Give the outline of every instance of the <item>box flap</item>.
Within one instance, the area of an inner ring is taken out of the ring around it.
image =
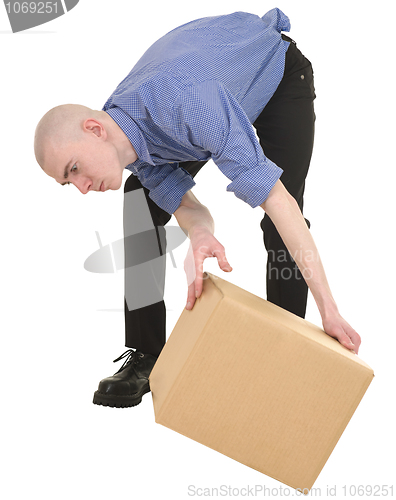
[[[183,366],[188,362],[189,357],[207,322],[223,297],[221,290],[215,286],[209,276],[206,276],[205,291],[197,301],[193,309],[189,310],[184,309],[175,326],[173,331],[160,354],[149,377],[149,381],[151,389],[156,420],[156,422],[160,414],[162,406],[169,394],[178,378],[182,375]],[[199,302],[200,308],[196,307]]]

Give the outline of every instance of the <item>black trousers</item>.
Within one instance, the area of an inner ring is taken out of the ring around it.
[[[305,181],[309,167],[313,147],[315,115],[313,103],[315,96],[312,67],[310,61],[305,58],[291,39],[282,34],[283,38],[291,42],[286,54],[284,75],[276,91],[253,125],[265,155],[283,169],[281,180],[289,192],[296,200],[302,212]],[[301,317],[305,316],[308,288],[301,274],[269,217],[265,214],[260,225],[263,232],[263,240],[266,251],[267,265],[266,282],[267,300]],[[165,304],[162,299],[151,305],[130,311],[125,299],[125,346],[155,355],[159,354],[166,342],[166,313]],[[143,188],[136,176],[130,174],[123,189],[125,194],[138,189],[143,189],[154,225],[156,229],[159,255],[165,254],[166,248],[164,225],[170,220],[171,216],[160,208],[149,198],[147,189]],[[179,164],[194,177],[207,162],[184,162]],[[124,204],[124,233],[129,216],[133,217]],[[125,255],[133,253],[133,248],[128,248],[125,244]],[[165,280],[165,267],[159,279]],[[125,287],[129,286],[126,270]],[[305,219],[309,228],[309,220]]]

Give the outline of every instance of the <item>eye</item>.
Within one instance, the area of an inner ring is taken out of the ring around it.
[[[77,168],[76,164],[74,164],[71,169],[71,172],[75,172],[77,169]]]

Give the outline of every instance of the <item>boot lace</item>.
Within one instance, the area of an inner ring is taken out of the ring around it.
[[[132,349],[129,349],[126,351],[112,362],[117,362],[125,358],[124,362],[120,368],[117,373],[118,373],[126,367],[130,365],[131,364],[136,364],[139,358],[143,358],[141,357],[145,356],[141,353]]]

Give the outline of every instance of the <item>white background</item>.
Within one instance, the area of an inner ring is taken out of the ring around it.
[[[315,484],[325,498],[327,488],[336,486],[338,497],[344,497],[342,485],[391,485],[395,477],[394,340],[395,281],[394,236],[394,84],[393,67],[395,7],[392,1],[363,2],[339,0],[324,3],[305,0],[271,3],[254,0],[220,2],[208,1],[132,2],[128,0],[82,0],[68,15],[28,31],[12,35],[4,7],[0,7],[1,171],[1,403],[2,499],[39,499],[188,498],[189,484],[197,488],[229,486],[235,489],[264,484],[280,496],[280,483],[155,423],[150,393],[135,409],[111,409],[91,404],[98,382],[119,368],[111,361],[124,351],[123,272],[109,275],[87,273],[82,266],[86,258],[99,247],[94,233],[98,230],[104,245],[122,237],[122,190],[83,195],[74,187],[60,187],[39,168],[32,153],[35,125],[47,110],[61,103],[81,103],[98,110],[149,45],[172,28],[196,18],[242,10],[261,15],[277,5],[291,18],[291,36],[314,66],[316,92],[316,143],[306,190],[305,215],[309,219],[340,311],[362,337],[360,357],[374,368],[376,376]],[[265,264],[260,226],[261,208],[253,210],[224,189],[229,182],[211,162],[197,177],[194,193],[210,209],[216,222],[216,236],[223,244],[234,271],[226,275],[219,270],[215,260],[206,261],[205,269],[265,298]],[[188,242],[174,251],[177,269],[168,261],[166,297],[169,335],[185,304],[186,292],[183,262]],[[320,317],[311,296],[306,319],[320,325]]]

